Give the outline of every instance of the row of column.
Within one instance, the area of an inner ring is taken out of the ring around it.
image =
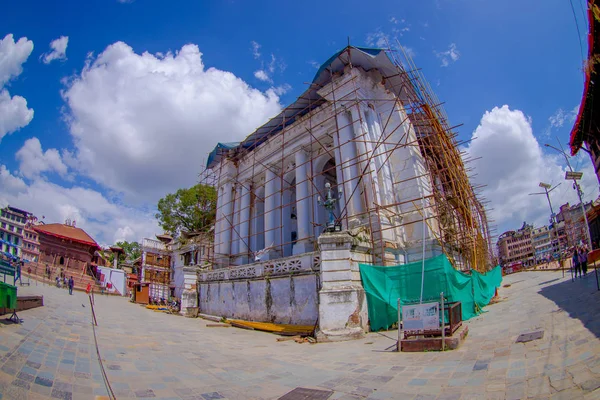
[[[343,191],[339,197],[340,213],[347,216],[347,228],[352,228],[365,223],[367,208],[364,203],[382,205],[395,200],[391,182],[394,178],[390,166],[385,160],[390,160],[386,153],[387,144],[376,144],[384,133],[377,118],[375,110],[363,108],[351,107],[336,115],[339,135],[333,135],[337,182],[343,182]],[[262,224],[252,224],[251,208],[257,210],[256,204],[251,207],[251,184],[247,182],[235,185],[230,181],[223,185],[219,194],[216,236],[216,254],[226,258],[233,254],[248,254],[249,250],[256,251],[261,249],[249,248],[249,237],[261,232],[255,229]],[[280,228],[287,220],[282,221],[282,194],[281,179],[277,170],[269,167],[265,173],[263,226],[264,236],[264,247],[273,249],[263,256],[261,260],[277,258],[283,256],[279,250],[282,244]],[[312,250],[311,205],[314,200],[311,194],[309,176],[309,156],[304,150],[295,152],[295,161],[297,233],[297,241],[293,248],[293,254],[300,254]],[[248,263],[248,257],[244,256],[236,264]],[[289,242],[292,238],[287,238],[284,242]]]
[[[264,248],[271,248],[260,258],[264,260],[282,257],[280,249],[281,244],[281,226],[290,221],[282,220],[282,196],[281,179],[275,168],[268,168],[265,173],[264,198],[256,195],[254,207],[251,206],[252,187],[249,181],[235,185],[230,181],[224,184],[219,190],[217,213],[217,225],[215,230],[216,258],[222,257],[221,264],[228,264],[228,257],[233,254],[241,254],[238,264],[244,264],[249,261],[248,256],[249,251],[255,252],[262,249],[249,247],[251,236],[264,233]],[[301,150],[295,153],[295,160],[296,164],[295,175],[297,233],[297,239],[293,249],[293,254],[301,254],[312,250],[311,240],[311,203],[308,161],[308,155],[305,151]],[[264,199],[264,213],[259,210],[258,204]],[[260,218],[261,213],[263,219],[262,223],[256,223],[255,218]],[[255,215],[250,215],[253,207]]]

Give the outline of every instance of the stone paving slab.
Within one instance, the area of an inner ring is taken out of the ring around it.
[[[207,327],[208,321],[158,313],[130,303],[125,298],[96,296],[97,334],[103,365],[117,399],[276,399],[298,387],[334,391],[330,399],[550,399],[600,399],[600,293],[595,290],[594,275],[572,283],[559,272],[522,272],[504,278],[512,286],[499,290],[503,301],[487,307],[487,312],[468,322],[470,333],[463,346],[454,351],[419,353],[397,353],[384,350],[394,344],[397,332],[370,333],[365,339],[349,342],[314,344],[276,341],[276,335],[230,328],[226,330]],[[19,294],[44,294],[45,307],[20,312],[22,325],[0,323],[0,399],[92,399],[108,395],[97,357],[92,328],[89,301],[84,293],[76,292],[70,297],[66,291],[40,284],[19,288]],[[544,338],[525,343],[515,343],[519,334],[544,330]]]

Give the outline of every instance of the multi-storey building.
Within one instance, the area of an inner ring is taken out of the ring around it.
[[[567,251],[568,247],[568,243],[566,231],[565,222],[564,221],[560,221],[548,227],[551,236],[552,244],[552,250],[554,254],[563,253],[563,255]]]
[[[38,262],[39,260],[40,250],[39,235],[33,228],[37,220],[34,216],[29,216],[24,228],[23,233],[21,250],[22,256],[21,254],[22,259],[31,262]]]
[[[534,252],[534,259],[536,264],[546,262],[552,257],[553,253],[552,241],[551,232],[547,226],[544,226],[533,229],[531,232],[531,240]]]
[[[532,242],[533,225],[528,225],[524,222],[523,226],[518,231],[507,231],[500,235],[497,244],[500,264],[504,266],[519,262],[523,264],[524,267],[532,266],[534,263],[534,248]]]
[[[568,203],[567,203],[560,206],[560,210],[556,217],[557,222],[564,222],[567,245],[567,248],[581,244],[587,243],[587,234],[582,209],[580,203],[572,206]],[[592,202],[583,204],[587,213],[592,207]]]
[[[141,284],[147,283],[149,287],[149,297],[154,300],[167,299],[172,295],[171,286],[172,277],[171,260],[171,254],[167,244],[171,242],[172,238],[167,235],[157,235],[157,239],[144,238],[142,241],[142,255],[140,277]]]
[[[21,257],[21,248],[23,241],[23,234],[28,218],[31,214],[28,212],[9,206],[8,206],[0,211],[0,250],[7,255],[14,257]]]

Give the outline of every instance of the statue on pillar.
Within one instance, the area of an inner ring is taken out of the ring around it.
[[[334,198],[332,192],[331,185],[328,181],[325,185],[327,191],[325,200],[323,202],[319,195],[317,199],[319,205],[324,207],[329,213],[329,219],[326,225],[325,232],[330,232],[341,231],[341,224],[337,223],[335,219],[334,211],[336,204],[340,198],[341,194],[341,188],[338,198]]]

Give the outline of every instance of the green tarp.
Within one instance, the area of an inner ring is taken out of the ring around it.
[[[14,286],[0,282],[0,308],[5,308],[13,310],[17,308],[17,288]]]
[[[400,299],[402,305],[419,303],[421,288],[422,262],[418,261],[410,264],[394,266],[376,266],[360,264],[361,277],[367,298],[368,311],[371,330],[376,331],[389,328],[398,321],[397,300]],[[474,271],[470,275],[454,269],[445,255],[441,255],[425,261],[425,275],[423,293],[423,302],[439,301],[441,291],[449,302],[461,301],[462,305],[462,320],[467,320],[479,314],[484,306],[488,304],[502,280],[501,267],[496,267],[485,274],[481,274]]]

